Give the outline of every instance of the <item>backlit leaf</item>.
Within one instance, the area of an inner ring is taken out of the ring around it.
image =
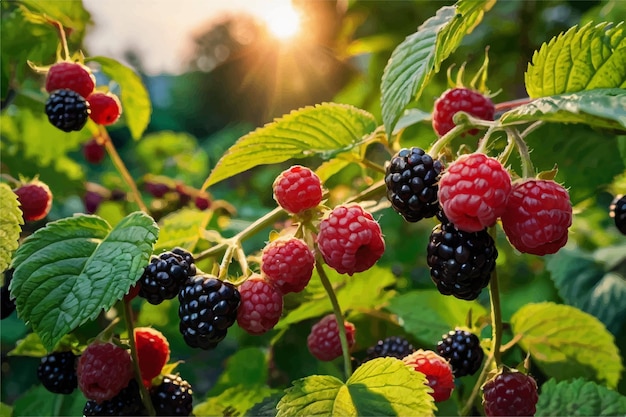
[[[4,272],[10,264],[12,255],[19,245],[18,241],[21,231],[20,225],[24,224],[22,213],[19,207],[19,203],[16,195],[6,183],[0,183],[0,272]]]

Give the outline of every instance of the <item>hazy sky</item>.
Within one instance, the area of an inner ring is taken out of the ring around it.
[[[181,63],[188,55],[191,42],[191,33],[200,26],[215,19],[226,12],[244,11],[256,16],[267,19],[271,16],[272,12],[282,5],[289,4],[291,0],[181,0],[174,2],[169,0],[83,0],[84,6],[92,15],[94,26],[89,29],[85,42],[91,56],[103,55],[122,60],[124,51],[132,49],[140,53],[146,72],[152,74],[181,72]]]

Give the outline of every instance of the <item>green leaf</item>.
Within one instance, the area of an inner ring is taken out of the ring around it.
[[[277,413],[276,407],[283,395],[282,391],[279,391],[265,398],[260,402],[259,402],[249,409],[245,415],[247,417],[275,417]]]
[[[13,407],[4,403],[5,402],[0,402],[0,417],[11,417],[13,414]]]
[[[611,416],[626,415],[626,397],[616,392],[594,382],[579,378],[574,380],[558,382],[554,379],[550,379],[542,385],[538,403],[537,403],[535,416]]]
[[[10,287],[11,294],[15,297],[18,316],[32,325],[34,331],[38,333],[45,347],[50,351],[64,335],[87,321],[95,319],[102,310],[107,310],[128,291],[129,287],[137,281],[148,262],[158,235],[158,228],[151,217],[138,211],[127,216],[112,230],[108,223],[96,216],[78,215],[50,223],[27,238],[16,252],[13,261],[15,272]]]
[[[78,388],[72,394],[64,395],[55,394],[49,391],[42,385],[37,385],[21,395],[14,403],[13,416],[75,416],[82,415],[86,400]]]
[[[228,388],[218,395],[210,397],[205,401],[198,404],[193,408],[193,415],[200,416],[213,416],[242,415],[259,402],[279,391],[265,386],[257,386],[252,389],[246,385],[235,385]]]
[[[626,90],[613,88],[611,89],[600,89],[584,91],[568,94],[539,98],[527,104],[516,108],[504,114],[500,119],[503,124],[515,123],[522,121],[543,121],[561,123],[583,123],[593,127],[611,129],[626,132]]]
[[[132,69],[111,58],[100,56],[87,58],[86,61],[96,62],[100,64],[102,72],[117,83],[120,87],[121,92],[120,98],[126,122],[130,131],[132,137],[137,140],[142,136],[150,121],[152,110],[152,106],[148,92],[141,79]]]
[[[29,333],[25,338],[21,340],[17,343],[15,348],[8,353],[8,356],[24,356],[35,357],[39,358],[44,356],[48,354],[48,352],[42,343],[37,333]]]
[[[604,22],[594,26],[588,24],[580,28],[576,26],[554,38],[547,44],[543,44],[539,51],[535,52],[526,72],[525,77],[526,88],[530,97],[535,98],[579,91],[606,88],[626,88],[626,36],[623,21],[615,25]]]
[[[394,297],[385,308],[397,316],[401,326],[418,340],[427,345],[431,344],[433,340],[438,340],[453,327],[465,325],[470,309],[475,319],[488,314],[485,308],[476,301],[467,301],[444,295],[435,290],[416,290]]]
[[[83,6],[83,1],[62,2],[52,1],[28,0],[22,2],[30,9],[38,12],[48,17],[58,21],[67,29],[71,29],[71,36],[82,39],[86,28],[89,23],[92,23],[89,12]]]
[[[267,354],[263,352],[260,348],[252,347],[240,349],[234,354],[228,358],[226,368],[208,394],[209,397],[217,395],[225,391],[230,387],[237,385],[241,385],[250,388],[266,385],[268,374],[268,361]]]
[[[348,151],[363,143],[363,138],[374,131],[377,126],[374,116],[365,111],[349,105],[330,103],[324,103],[312,107],[308,106],[292,112],[240,138],[220,160],[203,185],[203,190],[220,181],[250,169],[258,165],[279,163],[292,158],[302,158],[317,155],[325,159],[329,159],[339,153]]]
[[[598,319],[572,306],[560,305],[550,302],[528,304],[517,311],[511,318],[511,325],[514,335],[520,338],[519,345],[530,354],[533,360],[546,375],[553,377],[560,381],[572,378],[581,377],[608,385],[611,388],[615,388],[619,380],[623,365],[613,337]]]
[[[424,375],[409,368],[400,360],[388,357],[371,360],[360,366],[345,384],[335,377],[314,375],[295,381],[277,405],[277,417],[290,416],[338,415],[345,416],[390,416],[413,415],[427,416],[434,415],[435,406]]]
[[[386,132],[394,132],[396,124],[407,105],[413,100],[417,100],[433,75],[439,71],[441,63],[461,44],[464,36],[472,31],[481,21],[485,12],[493,6],[495,0],[460,0],[454,5],[440,8],[435,15],[423,23],[414,34],[408,36],[393,52],[384,71],[381,84],[382,102],[382,114]]]
[[[204,211],[188,208],[184,208],[168,214],[159,221],[160,230],[159,234],[159,238],[155,246],[155,251],[168,250],[174,247],[179,246],[192,252],[199,240],[203,237],[202,232],[211,219],[213,212],[209,210]]]
[[[20,236],[21,230],[20,225],[24,225],[22,213],[19,207],[19,202],[16,195],[6,183],[0,183],[0,272],[4,272],[10,264],[13,252],[17,249],[19,245],[18,241]]]
[[[403,114],[397,122],[394,129],[393,134],[396,135],[402,130],[408,127],[424,121],[431,121],[431,114],[427,112],[417,109],[413,108],[405,110]]]
[[[596,317],[606,325],[607,329],[614,334],[618,333],[626,319],[626,282],[623,277],[610,270],[608,266],[598,261],[591,255],[578,250],[562,249],[557,253],[548,257],[546,265],[563,301],[580,309]],[[626,260],[626,245],[617,248],[616,253],[621,255],[622,261]]]

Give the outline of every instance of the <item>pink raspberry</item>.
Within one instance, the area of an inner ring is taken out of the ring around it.
[[[313,356],[322,361],[330,361],[342,356],[342,351],[337,322],[335,315],[331,313],[322,318],[319,322],[313,325],[310,333],[307,339],[307,345],[310,352]],[[350,322],[344,321],[349,349],[353,347],[355,342],[355,334],[356,330],[354,325]]]
[[[169,361],[170,355],[170,349],[168,339],[159,331],[149,327],[137,327],[134,330],[138,361],[140,370],[144,385],[149,387],[153,378],[159,375],[165,365]]]
[[[102,125],[109,125],[115,123],[119,118],[122,112],[122,107],[117,95],[110,93],[94,92],[86,98],[90,106],[91,112],[89,117],[96,123]]]
[[[321,182],[319,178],[313,171],[306,167],[295,165],[290,168],[282,172],[275,180],[273,184],[273,194],[276,201],[282,208],[291,213],[296,214],[308,209],[315,207],[322,201],[322,191]]]
[[[465,88],[453,88],[444,92],[435,102],[432,118],[432,124],[435,131],[439,136],[442,136],[456,126],[453,121],[453,117],[458,111],[463,111],[477,118],[491,121],[494,119],[495,107],[490,98],[476,91]],[[478,133],[478,129],[472,129],[467,132],[472,135]]]
[[[263,250],[262,255],[261,269],[270,281],[284,294],[292,292],[299,292],[303,290],[310,280],[315,262],[313,253],[303,240],[293,237],[284,239],[277,239],[267,244]]]
[[[133,377],[132,362],[131,357],[128,351],[111,343],[106,343],[96,342],[89,345],[81,355],[78,361],[77,370],[78,386],[86,398],[100,403],[113,398],[124,388],[125,388]]]
[[[480,153],[462,155],[449,166],[440,179],[439,184],[438,198],[446,217],[460,230],[467,232],[477,232],[495,224],[498,218],[504,213],[511,188],[511,180],[509,174],[499,161]]]
[[[22,185],[13,191],[17,195],[21,210],[25,221],[37,221],[46,217],[51,209],[53,197],[48,185],[38,180],[34,180]]]
[[[241,302],[237,312],[237,322],[240,327],[247,332],[254,335],[260,335],[274,328],[279,320],[283,310],[283,298],[281,292],[259,274],[253,274],[239,287],[239,291],[241,298]]]
[[[62,89],[68,89],[74,91],[84,98],[86,98],[93,92],[95,85],[95,78],[88,67],[78,63],[63,61],[51,66],[46,76],[45,85],[46,91],[50,93]]]
[[[437,403],[449,399],[454,388],[454,380],[452,368],[448,361],[433,351],[420,349],[402,359],[404,363],[416,371],[423,373],[426,377],[429,385],[433,390],[431,395]]]
[[[567,190],[557,183],[550,180],[528,179],[514,183],[506,206],[506,210],[502,215],[502,226],[511,244],[522,253],[528,253],[542,256],[556,252],[565,245],[568,239],[568,229],[572,223],[572,208]]]
[[[372,267],[384,253],[385,244],[380,226],[367,211],[357,204],[349,204],[335,207],[331,212],[329,216],[321,221],[317,241],[318,247],[326,263],[338,272],[351,275],[355,273],[364,271]]]
[[[531,376],[513,369],[504,368],[483,385],[483,403],[486,416],[534,416],[538,399],[538,394],[536,381]]]

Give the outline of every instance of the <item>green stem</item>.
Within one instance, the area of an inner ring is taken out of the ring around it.
[[[490,354],[485,361],[484,365],[480,374],[476,382],[470,395],[462,408],[459,413],[462,416],[467,416],[470,412],[475,401],[480,392],[482,386],[486,378],[490,371],[491,366],[494,359],[494,355]]]
[[[99,132],[104,143],[104,145],[114,165],[119,173],[130,189],[134,199],[142,212],[149,213],[147,207],[144,203],[136,184],[118,153],[107,131],[104,127],[100,127]]]
[[[62,24],[58,21],[51,19],[48,18],[48,22],[55,26],[59,34],[59,36],[63,50],[65,60],[69,60],[70,58],[69,50],[66,36]]]
[[[489,291],[491,308],[492,340],[492,353],[497,367],[501,365],[501,355],[502,333],[503,329],[502,324],[501,305],[500,301],[498,279],[497,272],[497,268],[494,267],[491,276],[489,286]],[[489,232],[495,243],[496,237],[496,226],[489,227]]]
[[[533,175],[534,171],[533,165],[528,147],[526,143],[518,131],[514,128],[507,128],[506,131],[509,136],[513,138],[514,141],[521,159],[522,169],[522,176],[525,178],[531,177]]]
[[[141,375],[137,353],[137,349],[135,341],[131,307],[130,308],[131,301],[123,301],[124,307],[124,320],[128,335],[132,358],[135,377],[139,385],[143,404],[145,406],[149,416],[155,416],[156,412],[151,401],[150,395],[143,382]]]
[[[345,203],[357,202],[367,200],[378,200],[384,196],[386,192],[386,185],[384,179],[381,179],[373,184],[369,187],[358,194],[347,199]]]
[[[434,158],[435,158],[441,153],[442,149],[446,146],[456,137],[467,130],[468,130],[468,126],[464,124],[456,126],[444,135],[439,138],[430,148],[427,153]]]
[[[335,293],[331,283],[327,276],[323,267],[323,260],[319,251],[317,251],[315,264],[322,283],[329,297],[333,308],[333,312],[337,321],[341,346],[343,355],[344,367],[344,371],[346,376],[346,380],[351,377],[352,371],[350,353],[343,316]]]

